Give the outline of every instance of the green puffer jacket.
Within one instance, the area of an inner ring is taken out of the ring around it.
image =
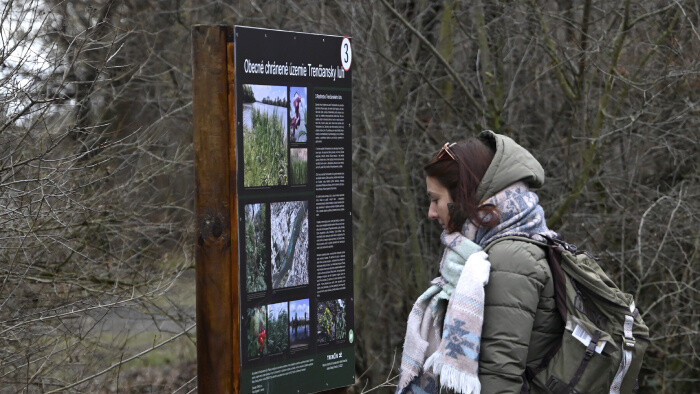
[[[493,245],[488,251],[491,270],[489,281],[485,289],[485,308],[479,362],[479,378],[482,386],[481,393],[520,393],[523,382],[523,375],[526,365],[535,368],[561,335],[563,328],[562,320],[556,311],[552,278],[544,250],[532,244],[520,241],[504,240]],[[486,130],[478,136],[496,146],[496,153],[477,191],[478,201],[483,201],[503,189],[520,180],[524,181],[532,188],[540,187],[544,181],[544,170],[536,159],[526,150],[509,138]],[[532,386],[532,392],[545,391]]]

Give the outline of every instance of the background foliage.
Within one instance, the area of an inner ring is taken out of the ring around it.
[[[212,0],[41,0],[1,1],[2,47],[0,57],[0,385],[17,391],[188,390],[195,388],[193,276],[192,142],[190,33],[192,24],[238,24],[352,36],[355,56],[353,63],[353,192],[357,392],[378,386],[389,391],[396,373],[406,317],[414,299],[437,272],[439,227],[428,220],[422,165],[443,144],[490,128],[515,138],[542,162],[548,178],[540,196],[551,226],[568,240],[601,255],[604,267],[626,291],[634,293],[653,336],[640,380],[643,392],[691,392],[698,383],[698,318],[699,174],[698,169],[699,7],[696,1],[523,0],[482,2],[421,0],[232,2]]]

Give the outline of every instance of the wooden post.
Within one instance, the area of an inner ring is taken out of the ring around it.
[[[203,393],[232,393],[237,391],[233,377],[234,366],[239,367],[237,340],[233,330],[238,324],[237,285],[237,232],[236,219],[235,195],[235,160],[231,160],[231,152],[235,152],[235,146],[230,148],[231,135],[229,113],[229,82],[227,40],[231,28],[223,26],[200,26],[193,27],[193,109],[196,189],[195,194],[196,232],[196,292],[198,392]]]
[[[233,29],[229,26],[227,37],[227,65],[228,87],[229,153],[230,162],[229,167],[231,216],[232,227],[231,234],[232,254],[232,282],[231,291],[232,313],[232,326],[233,348],[232,361],[233,365],[232,374],[233,389],[235,393],[240,393],[240,369],[241,365],[240,350],[240,334],[239,287],[240,281],[238,275],[239,268],[238,263],[238,209],[237,192],[236,127],[235,82],[235,71]]]

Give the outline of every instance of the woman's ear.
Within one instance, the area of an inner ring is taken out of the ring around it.
[[[451,216],[453,215],[455,210],[454,205],[454,203],[453,203],[449,202],[451,203],[447,203],[448,212],[450,215]]]

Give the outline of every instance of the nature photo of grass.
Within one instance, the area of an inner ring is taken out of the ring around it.
[[[246,269],[246,289],[248,293],[252,293],[267,290],[265,279],[266,260],[269,255],[265,237],[265,231],[267,223],[267,209],[264,203],[259,204],[248,204],[244,206],[245,214],[244,224],[245,232],[245,249],[246,257],[245,261]]]
[[[289,324],[288,317],[288,306],[287,302],[268,305],[268,331],[267,342],[268,352],[271,354],[283,352],[289,348],[288,337]]]
[[[290,87],[290,137],[290,142],[307,142],[307,91],[305,87]]]
[[[247,354],[249,358],[253,358],[267,354],[267,332],[266,328],[267,322],[266,306],[260,306],[255,308],[249,308],[247,312],[248,323],[247,340]]]
[[[327,343],[332,341],[345,339],[347,334],[346,320],[345,301],[341,299],[337,299],[318,303],[317,312],[318,323],[317,330],[317,337],[318,343]]]
[[[244,159],[243,180],[246,187],[287,185],[287,88],[283,86],[255,85],[243,85],[243,153]]]
[[[289,201],[287,202],[270,203],[271,219],[271,272],[273,289],[305,285],[309,283],[308,276],[308,201]]]
[[[310,344],[310,318],[309,299],[303,299],[289,302],[289,325],[290,347],[292,349],[305,348]]]
[[[290,184],[295,185],[302,185],[307,183],[307,148],[291,148],[290,151],[290,165],[291,169],[290,174]]]

